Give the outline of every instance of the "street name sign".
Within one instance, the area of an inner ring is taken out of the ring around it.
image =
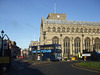
[[[91,54],[87,53],[89,54],[82,54],[82,56],[91,56]]]

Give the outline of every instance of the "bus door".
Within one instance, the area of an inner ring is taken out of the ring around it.
[[[61,50],[59,50],[57,49],[55,54],[55,58],[59,60],[62,60],[62,55]]]

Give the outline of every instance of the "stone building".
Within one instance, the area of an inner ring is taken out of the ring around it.
[[[51,13],[50,13],[47,18],[48,19],[44,19],[44,17],[42,17],[41,22],[41,28],[40,39],[40,43],[41,45],[48,44],[61,44],[62,48],[62,54],[63,58],[67,58],[71,56],[77,56],[79,51],[81,54],[83,51],[84,50],[93,51],[93,47],[95,44],[95,50],[100,52],[100,22],[95,22],[79,21],[75,21],[67,20],[66,15],[67,14]]]
[[[17,46],[15,41],[11,41],[10,49],[11,51],[11,57],[13,58],[20,57],[21,52],[21,48],[20,48]]]
[[[38,41],[31,41],[30,46],[37,46],[38,45]]]

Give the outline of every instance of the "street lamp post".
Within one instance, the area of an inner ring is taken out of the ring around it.
[[[2,55],[2,57],[4,57],[4,59],[2,61],[4,60],[5,61],[5,58],[9,59],[9,60],[6,60],[7,62],[10,62],[9,63],[5,65],[5,63],[2,63],[2,69],[3,71],[6,71],[6,67],[11,65],[11,51],[9,50],[9,43],[10,43],[10,40],[9,37],[6,34],[4,35],[4,31],[2,29],[1,34],[3,35],[1,36],[1,41],[2,41],[2,43],[1,43],[1,55]],[[4,57],[5,56],[5,53],[4,50],[6,49],[7,50],[7,54],[6,55],[7,57]],[[7,37],[8,40],[3,40],[5,36]],[[8,52],[10,53],[8,54]],[[6,41],[6,42],[3,42]],[[6,58],[9,57],[9,58]],[[3,48],[4,47],[4,48]]]
[[[41,47],[40,50],[40,61],[42,61],[42,56]],[[40,44],[39,42],[39,46],[40,48]]]
[[[3,39],[4,35],[3,37],[4,31],[2,29],[1,33],[2,35],[1,39],[2,37],[2,48],[1,46],[2,52],[2,56],[4,56],[3,44]]]
[[[29,49],[28,57],[30,57],[27,59],[32,60],[32,54],[33,56],[32,50],[32,46],[30,44]]]
[[[61,38],[62,40],[62,34],[60,34],[60,42],[61,48],[63,46],[62,42]],[[62,54],[64,55],[63,51]],[[58,44],[58,43],[57,42],[57,44]],[[64,60],[64,57],[63,58]]]
[[[83,39],[84,35],[82,33],[82,52],[83,50]]]
[[[92,52],[93,50],[93,45],[94,45],[93,41],[94,39],[92,34]]]

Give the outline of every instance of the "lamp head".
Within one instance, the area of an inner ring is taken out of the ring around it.
[[[3,34],[4,32],[2,29],[1,33]]]

